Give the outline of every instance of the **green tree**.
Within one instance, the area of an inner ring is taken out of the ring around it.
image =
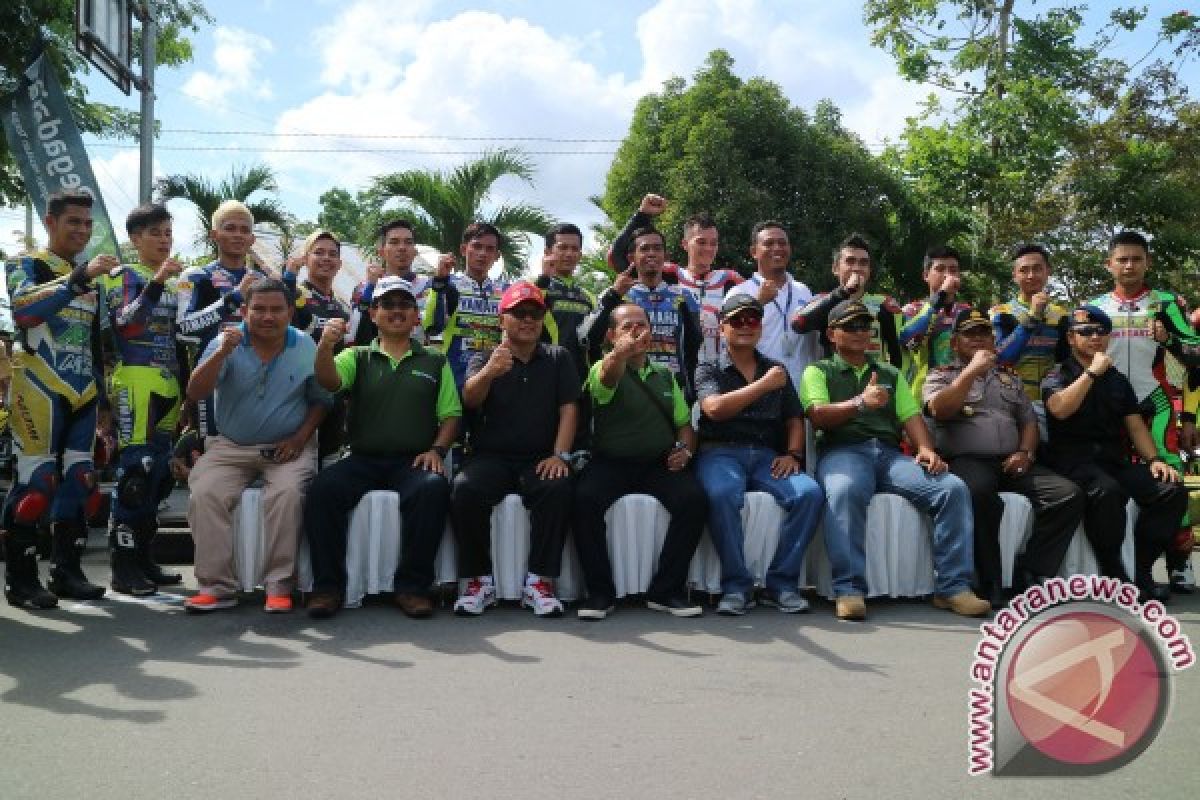
[[[1194,16],[1183,10],[1151,22],[1145,8],[1111,8],[1099,26],[1087,22],[1084,5],[1017,4],[1016,0],[866,0],[863,11],[875,44],[892,54],[904,78],[942,89],[944,103],[931,96],[922,114],[910,121],[900,143],[885,158],[909,179],[922,204],[936,214],[955,209],[973,221],[955,242],[974,255],[980,270],[973,278],[996,295],[1009,291],[1006,252],[1017,242],[1036,240],[1054,246],[1065,293],[1073,298],[1087,295],[1106,282],[1100,267],[1104,241],[1117,229],[1139,226],[1154,235],[1156,256],[1177,278],[1181,263],[1195,263],[1200,241],[1184,232],[1195,216],[1194,144],[1196,110],[1179,78],[1179,69],[1200,52],[1200,29]],[[1144,55],[1123,58],[1131,32],[1155,24],[1155,42]]]
[[[843,128],[836,106],[824,100],[811,115],[792,105],[777,85],[759,77],[744,81],[734,74],[732,57],[722,50],[712,51],[689,85],[681,78],[668,79],[660,92],[642,97],[636,108],[631,125],[608,174],[601,206],[609,217],[622,225],[648,191],[666,196],[669,205],[660,222],[676,259],[683,256],[679,245],[685,218],[702,210],[713,214],[721,233],[718,261],[750,273],[750,228],[760,220],[777,219],[789,231],[799,278],[818,288],[831,286],[831,252],[838,241],[853,230],[866,234],[876,245],[885,283],[900,294],[916,288],[921,251],[930,239],[948,235],[959,222],[951,217],[935,218],[915,203],[903,181],[872,155],[858,138]]]
[[[161,203],[175,198],[187,200],[195,206],[200,233],[195,244],[215,255],[215,246],[209,237],[212,215],[223,201],[231,199],[245,203],[253,215],[256,225],[272,225],[285,236],[290,234],[291,217],[273,197],[262,197],[252,200],[251,195],[274,193],[278,188],[273,170],[264,164],[245,168],[234,168],[227,178],[215,184],[203,176],[188,174],[172,175],[159,179],[155,186],[155,196]]]
[[[367,251],[372,251],[375,246],[376,235],[385,215],[380,206],[380,198],[367,191],[360,191],[353,195],[345,189],[336,186],[322,194],[319,199],[321,209],[318,215],[317,227],[331,231],[344,242],[355,244]]]
[[[40,39],[50,60],[54,65],[76,122],[82,132],[107,137],[137,137],[139,115],[133,100],[129,109],[90,101],[80,76],[89,72],[89,65],[76,51],[74,40],[75,0],[17,0],[0,4],[0,96],[17,89],[20,76]],[[192,60],[192,47],[188,35],[213,20],[201,0],[156,0],[154,7],[158,27],[156,63],[162,67],[177,67]],[[0,205],[19,205],[24,202],[25,193],[19,171],[4,139],[0,136]],[[134,59],[140,63],[140,44],[134,42]]]
[[[526,266],[531,233],[540,235],[555,222],[542,208],[526,204],[503,204],[493,207],[488,203],[495,182],[510,175],[532,185],[534,172],[529,160],[517,149],[505,149],[487,153],[448,172],[413,170],[377,176],[367,194],[375,208],[383,209],[390,204],[393,213],[398,212],[413,221],[416,241],[436,248],[441,252],[458,252],[463,232],[472,222],[481,221],[495,226],[502,234],[501,253],[506,274],[519,275]]]

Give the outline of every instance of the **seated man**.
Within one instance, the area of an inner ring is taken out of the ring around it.
[[[289,325],[295,305],[289,289],[279,280],[261,279],[246,288],[243,325],[223,332],[210,342],[188,382],[187,396],[195,402],[214,394],[216,435],[205,440],[205,452],[190,473],[188,519],[195,545],[195,573],[200,591],[184,603],[188,611],[205,612],[236,606],[238,585],[234,567],[232,513],[244,490],[256,477],[263,476],[264,557],[267,612],[291,611],[296,557],[305,489],[316,469],[316,442],[313,436],[331,403],[330,394],[318,386],[312,370],[316,343]]]
[[[1056,574],[1083,514],[1084,498],[1078,486],[1035,461],[1039,435],[1038,421],[1018,373],[998,365],[991,320],[977,309],[965,309],[956,316],[949,345],[956,361],[949,365],[932,369],[922,391],[928,413],[934,418],[937,449],[946,457],[950,471],[962,479],[970,490],[974,515],[974,547],[977,583],[984,597],[995,607],[1004,603],[999,531],[1004,508],[999,491],[1015,492],[1030,498],[1035,516],[1033,533],[1015,564],[1013,588],[1019,592]]]
[[[469,454],[454,481],[450,516],[458,543],[459,573],[469,578],[453,609],[460,615],[478,615],[497,601],[491,574],[490,540],[492,508],[510,492],[520,493],[530,511],[530,553],[522,603],[539,616],[560,616],[564,609],[554,593],[553,582],[559,573],[562,551],[570,521],[571,487],[569,450],[575,434],[579,385],[572,358],[564,348],[539,342],[547,306],[541,290],[529,282],[519,282],[506,289],[499,305],[502,341],[491,353],[475,353],[469,365],[463,392],[464,408],[474,412],[469,434]]]
[[[802,469],[804,440],[803,409],[785,366],[760,354],[756,347],[762,336],[763,305],[752,295],[732,294],[723,302],[720,313],[721,354],[717,363],[702,362],[697,370],[696,383],[702,414],[699,425],[700,452],[695,470],[709,498],[709,529],[722,564],[722,594],[717,613],[737,616],[753,605],[753,579],[746,568],[741,513],[747,489],[769,492],[785,512],[776,551],[766,575],[762,602],[787,613],[808,611],[808,602],[798,591],[802,563],[824,506],[821,490]]]
[[[379,336],[371,345],[347,348],[334,356],[346,329],[343,320],[329,320],[316,353],[316,375],[322,387],[349,395],[348,456],[324,469],[314,481],[304,508],[304,525],[310,548],[315,588],[308,607],[311,618],[331,617],[340,608],[346,585],[346,539],[349,516],[365,494],[375,489],[398,492],[403,526],[401,557],[394,581],[395,603],[410,618],[429,618],[433,609],[428,593],[435,579],[434,562],[443,534],[450,493],[443,462],[457,432],[461,406],[446,356],[411,339],[418,322],[416,297],[409,282],[392,276],[381,278],[373,292],[370,314]]]
[[[845,620],[865,620],[866,564],[864,541],[868,505],[877,490],[900,495],[934,518],[933,551],[937,579],[933,605],[967,616],[980,616],[990,612],[990,605],[970,591],[973,560],[970,496],[961,479],[946,473],[946,466],[938,455],[908,385],[897,368],[867,355],[871,342],[872,311],[863,303],[847,299],[831,309],[827,334],[835,354],[805,368],[800,396],[813,424],[818,430],[817,442],[820,453],[816,476],[825,492],[824,536],[833,574],[836,617]],[[898,448],[903,431],[916,447],[915,459],[902,454]]]
[[[690,424],[690,413],[679,387],[668,368],[648,362],[651,335],[648,317],[642,306],[626,303],[617,306],[611,313],[606,334],[611,350],[591,368],[586,387],[593,402],[593,460],[581,471],[576,489],[572,527],[588,594],[577,613],[580,619],[604,619],[613,609],[616,592],[611,571],[604,514],[621,496],[637,492],[652,495],[665,506],[671,518],[656,571],[647,592],[648,608],[686,617],[702,615],[702,608],[685,599],[684,589],[689,565],[700,538],[707,513],[707,499],[701,486],[686,468],[695,446],[695,433]]]
[[[1187,505],[1187,494],[1177,471],[1163,461],[1141,415],[1138,400],[1128,379],[1115,368],[1107,351],[1113,323],[1107,314],[1096,306],[1084,305],[1071,312],[1067,340],[1072,354],[1044,379],[1043,388],[1049,434],[1047,461],[1054,468],[1080,486],[1086,494],[1085,531],[1104,575],[1129,580],[1119,554],[1127,529],[1126,505],[1132,497],[1140,509],[1135,531],[1136,549],[1134,583],[1139,587],[1142,603],[1152,598],[1166,603],[1170,591],[1152,580],[1152,564],[1168,547]],[[1125,436],[1144,463],[1130,463],[1126,449]]]

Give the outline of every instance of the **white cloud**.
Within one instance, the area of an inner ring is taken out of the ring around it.
[[[261,54],[273,52],[274,46],[267,38],[244,30],[220,26],[214,30],[215,46],[213,52],[214,69],[210,71],[198,70],[191,75],[182,87],[183,93],[207,104],[224,105],[227,100],[242,97],[259,100],[271,99],[272,93],[271,82],[258,74],[262,63]]]

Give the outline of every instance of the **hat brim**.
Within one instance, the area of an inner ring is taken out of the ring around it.
[[[372,305],[377,304],[379,300],[387,296],[397,294],[404,294],[415,301],[416,297],[411,291],[401,288],[394,288],[380,294],[373,295],[372,300]]]
[[[764,312],[762,308],[754,305],[744,305],[728,311],[724,312],[720,315],[720,320],[724,322],[736,316],[746,313],[751,313],[762,318]]]
[[[839,328],[849,323],[859,320],[872,321],[872,316],[868,313],[866,314],[858,313],[851,316],[840,319],[836,321],[831,321],[828,323],[828,327],[833,328]]]
[[[993,330],[990,321],[978,320],[966,323],[956,328],[954,332],[957,334],[966,332],[977,329],[985,329],[989,331]]]

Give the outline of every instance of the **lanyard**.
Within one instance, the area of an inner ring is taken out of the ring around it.
[[[789,278],[787,282],[787,296],[784,307],[781,309],[778,303],[778,296],[770,302],[773,305],[786,325],[787,315],[786,309],[790,308],[792,296],[792,282]],[[756,286],[760,286],[762,282],[757,275],[753,279]]]

